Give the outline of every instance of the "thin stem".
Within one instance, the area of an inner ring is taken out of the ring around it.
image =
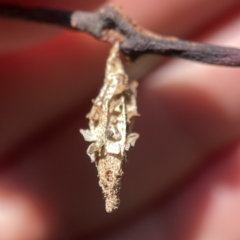
[[[144,54],[149,53],[178,57],[190,60],[202,62],[215,65],[236,66],[240,66],[240,49],[219,46],[186,41],[175,38],[169,38],[152,33],[142,28],[127,17],[116,7],[109,5],[101,8],[95,12],[73,11],[74,12],[39,8],[26,8],[13,5],[8,5],[0,4],[0,17],[17,18],[33,21],[53,24],[74,30],[87,32],[96,38],[111,43],[118,41],[121,42],[120,48],[123,53],[127,55],[133,60]]]
[[[64,27],[71,28],[71,20],[70,22],[72,12],[57,10],[46,9],[40,8],[29,8],[21,7],[13,5],[8,5],[0,4],[0,16],[2,17],[13,18],[17,18],[32,21],[40,22],[44,23],[55,24]]]

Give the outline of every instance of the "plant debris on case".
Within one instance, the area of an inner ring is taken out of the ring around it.
[[[138,115],[136,103],[137,85],[136,81],[129,83],[127,74],[125,73],[123,65],[119,57],[119,53],[120,49],[129,59],[134,60],[143,55],[149,53],[175,57],[216,65],[235,67],[240,67],[240,49],[230,47],[226,47],[183,40],[173,37],[167,37],[153,33],[143,28],[137,24],[122,12],[120,8],[112,5],[108,5],[101,7],[96,11],[90,12],[76,10],[72,11],[29,7],[0,3],[0,17],[9,18],[16,18],[40,23],[51,24],[77,31],[82,31],[91,35],[97,39],[102,40],[111,44],[115,43],[111,51],[107,61],[106,72],[103,86],[98,96],[93,102],[93,106],[90,112],[87,116],[89,119],[89,129],[85,130],[80,130],[85,140],[91,142],[87,152],[92,162],[94,162],[98,170],[99,184],[101,186],[106,202],[106,211],[111,212],[117,209],[120,202],[119,198],[120,182],[123,174],[122,165],[126,160],[126,152],[130,147],[134,145],[139,136],[137,133],[131,133],[134,117]]]
[[[133,147],[140,134],[131,132],[135,116],[139,116],[136,103],[137,87],[138,83],[135,81],[129,83],[127,74],[125,72],[123,65],[119,56],[119,43],[115,43],[110,52],[107,62],[104,83],[96,99],[91,102],[93,102],[93,106],[91,110],[87,115],[89,119],[89,129],[85,130],[79,129],[86,141],[92,142],[86,151],[92,161],[96,165],[98,173],[99,181],[105,199],[106,211],[111,212],[117,209],[120,203],[119,195],[119,191],[121,187],[121,178],[123,174],[122,165],[127,159],[126,150],[127,152],[132,145]]]

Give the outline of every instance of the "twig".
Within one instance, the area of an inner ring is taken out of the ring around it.
[[[72,12],[68,11],[54,10],[39,8],[26,8],[13,5],[8,5],[0,4],[0,17],[17,18],[39,22],[54,24],[74,30],[87,32],[96,38],[111,43],[118,41],[121,42],[120,48],[122,52],[133,60],[144,54],[149,53],[159,54],[167,56],[173,56],[182,58],[216,65],[235,66],[240,66],[240,49],[231,48],[192,42],[171,38],[161,36],[150,32],[142,28],[127,17],[116,7],[109,5],[101,8],[95,12],[74,11]]]

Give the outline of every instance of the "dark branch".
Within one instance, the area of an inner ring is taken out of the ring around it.
[[[72,12],[58,10],[54,10],[39,8],[26,8],[13,5],[6,5],[0,4],[0,16],[2,17],[15,18],[25,19],[26,20],[39,22],[46,23],[55,24],[64,27],[71,28],[71,20],[70,22]]]
[[[140,56],[147,53],[161,54],[167,56],[174,56],[182,58],[216,65],[235,66],[240,66],[240,49],[231,48],[185,41],[173,38],[164,37],[150,32],[142,28],[127,17],[117,8],[109,5],[101,8],[95,12],[74,11],[74,12],[36,8],[27,8],[10,5],[6,5],[0,4],[0,16],[11,18],[19,18],[39,22],[54,24],[74,30],[87,32],[96,38],[111,43],[117,41],[121,42],[121,49],[124,54],[128,55],[131,59],[135,59]]]

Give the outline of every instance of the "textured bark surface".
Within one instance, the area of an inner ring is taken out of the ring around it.
[[[240,50],[234,48],[217,46],[208,44],[204,44],[182,40],[172,37],[165,37],[152,33],[141,27],[132,20],[127,17],[120,9],[115,6],[108,5],[101,8],[95,12],[73,11],[74,12],[67,11],[36,8],[25,8],[13,5],[8,5],[0,4],[0,17],[19,18],[27,20],[53,24],[68,28],[74,30],[87,32],[96,38],[110,43],[121,42],[120,48],[122,52],[133,60],[144,54],[150,53],[155,54],[178,57],[190,60],[202,62],[210,64],[230,66],[240,66]]]

